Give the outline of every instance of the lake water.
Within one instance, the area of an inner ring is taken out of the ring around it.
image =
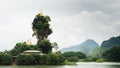
[[[77,65],[60,65],[56,66],[52,65],[42,65],[28,66],[0,66],[0,68],[120,68],[120,63],[107,63],[109,62],[105,63],[107,62],[102,63],[88,62],[81,62],[77,63]]]

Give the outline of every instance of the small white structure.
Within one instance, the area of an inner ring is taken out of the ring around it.
[[[23,52],[22,55],[30,55],[33,54],[42,55],[44,54],[40,51],[36,50],[27,50]]]

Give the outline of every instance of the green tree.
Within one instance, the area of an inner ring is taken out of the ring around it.
[[[36,55],[34,54],[33,56],[35,59],[34,63],[37,64],[42,64],[42,56],[40,55]]]
[[[50,24],[49,23],[51,20],[49,16],[43,16],[43,14],[41,13],[37,15],[36,16],[33,21],[32,26],[32,28],[34,32],[33,36],[34,34],[38,40],[38,42],[48,37],[48,34],[49,36],[52,32],[51,27],[50,29]]]
[[[50,62],[49,62],[51,58],[49,54],[46,54],[41,56],[42,58],[41,62],[43,63],[41,64],[50,64]]]
[[[21,53],[20,51],[16,49],[12,49],[10,52],[12,56],[16,56]]]
[[[12,63],[12,56],[10,54],[2,52],[0,52],[0,64],[8,65]]]
[[[36,16],[33,21],[32,23],[32,27],[34,34],[33,32],[33,37],[35,35],[37,39],[37,46],[40,48],[38,49],[42,51],[42,52],[47,54],[51,52],[52,50],[52,48],[51,43],[47,40],[48,34],[49,36],[52,32],[52,28],[51,30],[49,22],[51,21],[51,20],[49,16],[44,16],[42,13],[42,11],[40,14],[36,15]]]
[[[20,65],[31,65],[35,64],[35,57],[32,55],[18,55],[17,60],[17,64]]]
[[[112,37],[109,39],[102,42],[101,47],[104,51],[105,51],[115,46],[120,46],[120,36],[116,36],[118,37]]]
[[[30,46],[25,43],[17,43],[15,47],[10,51],[13,56],[15,56],[21,53],[26,50],[30,50],[31,49]]]
[[[85,53],[80,52],[75,52],[75,57],[76,55],[79,59],[83,59],[88,57],[84,54]]]
[[[62,54],[59,54],[58,57],[59,57],[58,62],[58,64],[63,64],[64,63],[66,59],[65,58]]]
[[[58,49],[58,45],[55,41],[54,43],[51,43],[51,45],[56,51]]]
[[[18,65],[26,65],[26,55],[18,55],[16,59]]]
[[[67,57],[66,58],[67,60],[67,58],[76,56],[80,59],[82,59],[87,57],[84,53],[80,52],[74,52],[70,51],[72,52],[67,52],[63,53],[63,56]]]
[[[120,47],[113,47],[108,50],[104,52],[102,56],[109,61],[111,61],[120,62]]]
[[[56,66],[59,62],[59,56],[55,54],[49,54],[50,58],[50,64],[55,64]]]
[[[38,43],[37,45],[43,53],[47,54],[51,53],[52,49],[51,43],[49,42],[50,41],[45,39],[39,42]]]
[[[101,47],[96,47],[96,48],[92,50],[92,57],[95,58],[101,58],[102,56],[102,51]]]
[[[69,57],[67,60],[71,62],[75,62],[75,63],[79,61],[79,58],[76,56],[72,57]]]
[[[76,53],[71,51],[69,52],[62,53],[64,54],[62,55],[66,57],[67,60],[67,58],[75,56],[74,54]]]

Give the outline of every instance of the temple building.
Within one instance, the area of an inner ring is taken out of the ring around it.
[[[40,51],[36,50],[27,50],[23,52],[22,55],[29,55],[34,54],[38,55],[42,55],[44,54]]]

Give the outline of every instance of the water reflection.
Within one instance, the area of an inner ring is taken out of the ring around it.
[[[50,65],[41,65],[37,66],[39,65],[29,66],[0,66],[0,68],[120,68],[120,63],[97,63],[91,62],[93,63],[89,62],[91,63],[85,62],[87,63],[79,62],[81,63],[77,63],[77,65],[62,65],[58,66]]]
[[[120,65],[108,65],[107,68],[120,68]]]

